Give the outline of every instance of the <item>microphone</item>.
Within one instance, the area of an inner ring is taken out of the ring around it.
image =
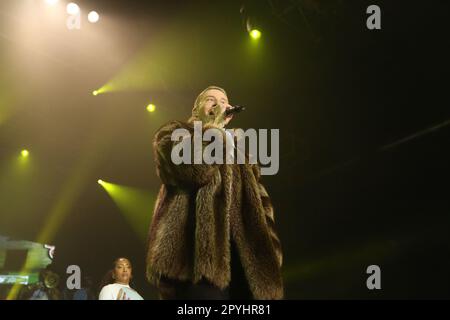
[[[236,113],[240,113],[240,112],[245,110],[246,108],[242,106],[237,105],[235,106],[231,107],[233,108],[226,109],[225,114],[225,116],[229,116]]]

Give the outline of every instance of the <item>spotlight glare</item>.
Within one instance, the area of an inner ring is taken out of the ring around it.
[[[80,11],[80,7],[75,3],[72,2],[67,4],[66,9],[67,13],[71,15],[75,15],[79,13]]]
[[[99,91],[97,90],[95,90],[91,93],[95,96],[97,96],[99,93]]]
[[[92,23],[95,23],[99,21],[99,14],[95,11],[91,11],[88,15],[88,21]]]
[[[254,39],[256,40],[260,38],[261,36],[261,32],[259,30],[255,29],[254,29],[250,31],[250,36]]]
[[[21,153],[22,157],[26,158],[27,157],[29,156],[29,151],[27,150],[22,150]]]
[[[104,183],[103,180],[100,179],[96,182],[98,182],[98,184],[102,185]]]
[[[56,3],[60,0],[45,0],[45,2],[49,5],[53,5],[58,4]]]
[[[153,104],[149,104],[147,107],[147,111],[150,112],[154,112],[156,110],[156,106]]]

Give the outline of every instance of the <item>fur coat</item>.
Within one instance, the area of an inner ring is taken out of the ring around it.
[[[162,183],[155,205],[148,236],[147,257],[147,279],[157,287],[161,275],[178,280],[187,280],[196,283],[204,278],[223,290],[229,285],[231,276],[230,263],[230,240],[233,239],[236,244],[249,287],[255,299],[281,299],[283,295],[283,285],[281,276],[282,254],[280,242],[275,230],[274,211],[268,193],[260,181],[260,169],[258,165],[247,164],[185,164],[175,165],[171,160],[171,151],[176,141],[171,141],[171,135],[174,129],[185,128],[193,134],[194,125],[190,122],[172,121],[161,127],[154,137],[153,146],[157,172]],[[204,124],[203,132],[212,126]]]

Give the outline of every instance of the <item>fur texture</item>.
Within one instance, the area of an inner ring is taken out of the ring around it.
[[[183,127],[193,133],[193,124],[173,120],[159,129],[155,135],[153,146],[158,176],[163,182],[156,202],[148,236],[147,271],[147,279],[157,286],[161,275],[174,279],[191,281],[195,283],[204,278],[222,289],[229,285],[231,276],[230,263],[230,238],[234,238],[250,289],[255,299],[281,299],[283,295],[283,287],[280,269],[282,264],[282,252],[279,239],[275,231],[274,212],[268,193],[260,181],[260,169],[258,165],[245,164],[207,165],[208,164],[176,165],[171,162],[171,150],[175,142],[171,141],[172,130]],[[205,125],[202,130],[211,128]]]

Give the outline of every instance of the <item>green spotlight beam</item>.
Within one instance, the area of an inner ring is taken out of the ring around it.
[[[205,47],[200,44],[209,43],[210,39],[217,36],[214,29],[199,32],[199,28],[188,21],[179,20],[178,22],[160,32],[155,34],[148,43],[103,86],[96,90],[100,93],[146,91],[150,90],[154,92],[167,91],[171,88],[184,88],[192,86],[192,78],[198,76],[198,63],[197,58],[205,56]],[[214,68],[205,67],[202,71],[202,75],[204,79],[213,78],[217,76]],[[216,22],[212,17],[206,17],[205,24],[211,19],[211,23]],[[192,45],[192,39],[196,39],[196,45]],[[210,65],[212,61],[205,61],[205,65]]]
[[[9,210],[4,210],[0,214],[1,218],[6,220],[13,219],[25,212],[30,211],[30,205],[35,199],[31,199],[36,193],[32,191],[36,186],[33,178],[36,174],[35,159],[28,157],[23,157],[20,152],[19,154],[13,153],[4,161],[0,163],[0,202]],[[23,201],[23,197],[27,197],[28,201]]]
[[[20,101],[15,93],[15,89],[9,85],[10,79],[7,78],[7,74],[0,74],[0,126],[4,124],[17,110],[14,109],[14,106]]]
[[[383,261],[386,257],[394,255],[397,251],[397,248],[388,241],[379,241],[375,242],[369,243],[354,248],[341,250],[315,260],[305,261],[298,261],[284,267],[283,273],[283,277],[286,282],[304,281],[311,278],[318,277],[331,272],[336,272],[344,270],[350,265],[363,264],[367,261]]]
[[[50,209],[43,227],[38,234],[35,242],[40,243],[51,243],[66,217],[70,212],[77,199],[78,199],[85,185],[89,180],[89,178],[100,162],[104,149],[110,145],[114,126],[109,125],[108,130],[101,128],[94,134],[94,138],[89,141],[86,146],[84,151],[69,173],[67,179],[62,186],[59,194],[52,205]],[[15,284],[11,289],[6,300],[15,300],[19,294],[20,284]],[[24,274],[28,272],[26,265],[23,265],[20,274]],[[112,119],[107,118],[108,124]]]
[[[145,241],[152,212],[153,207],[156,199],[155,195],[148,191],[136,188],[115,184],[101,180],[97,181],[105,190],[120,210],[126,220],[142,241]]]

